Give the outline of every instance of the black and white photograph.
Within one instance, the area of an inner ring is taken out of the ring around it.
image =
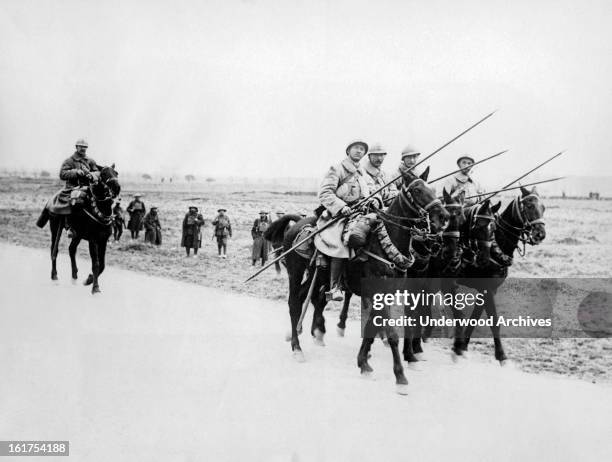
[[[231,461],[294,462],[439,461],[612,461],[612,1],[386,0],[0,0],[0,461],[27,457],[82,461]]]

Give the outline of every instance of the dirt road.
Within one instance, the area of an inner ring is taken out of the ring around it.
[[[316,347],[304,334],[302,342],[307,362],[295,363],[283,338],[288,324],[287,305],[108,267],[101,279],[102,294],[94,297],[80,284],[71,284],[67,256],[61,256],[59,284],[50,282],[48,252],[0,244],[0,279],[3,283],[0,298],[0,439],[70,440],[70,460],[87,461],[197,461],[247,460],[251,461],[478,460],[612,460],[612,387],[577,380],[530,374],[473,359],[453,364],[444,350],[432,349],[422,371],[408,371],[411,390],[406,397],[395,394],[389,351],[378,342],[373,346],[374,379],[361,379],[355,362],[359,341],[357,323],[349,324],[346,338],[338,338],[332,328],[336,319],[328,319],[327,347]],[[89,262],[81,261],[81,280],[87,275]]]

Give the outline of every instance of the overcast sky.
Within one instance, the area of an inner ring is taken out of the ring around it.
[[[546,169],[551,175],[568,173],[612,175],[612,1],[587,1],[332,1],[127,1],[1,0],[0,7],[0,167],[58,169],[63,159],[72,153],[75,139],[86,136],[90,144],[90,155],[103,165],[114,161],[121,172],[168,172],[244,176],[321,176],[330,164],[343,159],[346,142],[359,137],[384,143],[390,151],[385,167],[396,167],[402,146],[409,143],[428,153],[492,110],[500,109],[494,117],[436,157],[431,166],[438,175],[452,168],[456,157],[466,151],[480,157],[508,147],[512,151],[479,172],[504,179],[523,170],[517,163],[531,165],[565,148],[569,153]]]

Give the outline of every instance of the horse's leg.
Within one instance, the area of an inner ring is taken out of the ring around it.
[[[507,357],[503,348],[500,336],[500,328],[498,325],[499,318],[497,313],[494,293],[489,290],[485,294],[485,309],[489,318],[492,318],[492,323],[491,330],[493,335],[495,350],[495,357],[500,363],[503,366],[507,360]]]
[[[404,333],[403,354],[404,360],[410,364],[418,362],[418,358],[415,356],[413,348],[414,344],[413,343],[414,334],[413,327],[406,325],[404,328]],[[409,312],[408,316],[414,319]],[[405,310],[405,314],[408,310]]]
[[[100,291],[98,282],[99,268],[100,268],[99,261],[99,251],[97,242],[92,238],[89,242],[89,247],[90,255],[92,263],[92,271],[91,275],[92,281],[92,294],[99,293]]]
[[[467,325],[464,331],[464,339],[463,343],[462,348],[464,352],[468,350],[468,345],[473,331],[475,327],[471,322],[469,325]],[[479,320],[485,308],[483,303],[480,305],[475,305],[472,311],[470,318],[472,320]]]
[[[361,346],[358,353],[357,364],[361,371],[361,374],[365,376],[369,375],[373,372],[373,368],[368,364],[369,352],[379,329],[373,322],[374,315],[374,311],[372,308],[372,301],[370,298],[362,296],[361,299],[362,309],[362,313],[369,313],[367,322],[364,330],[363,331],[363,337]]]
[[[290,255],[286,258],[293,260],[288,264],[289,286],[289,296],[288,301],[291,324],[291,334],[290,338],[292,351],[295,359],[300,362],[304,361],[304,356],[300,344],[297,329],[297,325],[299,321],[302,309],[302,304],[306,297],[307,291],[301,284],[302,279],[307,263],[296,260],[301,257],[294,255]]]
[[[353,294],[348,290],[345,291],[345,296],[339,318],[339,321],[337,325],[337,332],[339,336],[343,337],[345,333],[346,323],[350,301]]]
[[[78,236],[73,237],[69,246],[69,253],[71,262],[72,278],[74,280],[78,279],[78,269],[76,261],[76,252],[79,244],[81,240]]]
[[[407,394],[407,389],[408,381],[404,374],[404,370],[399,352],[399,342],[398,335],[394,328],[387,328],[386,331],[388,342],[391,349],[393,360],[393,369],[396,380],[397,392],[400,394]]]
[[[324,340],[324,336],[326,332],[324,313],[324,309],[327,303],[324,291],[319,290],[313,291],[312,298],[312,303],[314,307],[311,331],[315,344],[321,346],[325,346]]]
[[[52,266],[51,275],[51,280],[58,280],[56,263],[61,235],[63,227],[63,221],[61,217],[52,218],[50,219],[51,239],[51,246],[50,253]]]
[[[98,276],[100,276],[103,272],[105,268],[105,255],[106,253],[108,240],[104,240],[99,243],[98,244],[98,253],[99,269]]]

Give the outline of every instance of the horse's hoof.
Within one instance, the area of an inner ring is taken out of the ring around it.
[[[319,330],[320,329],[315,329],[314,331],[313,340],[315,344],[315,345],[324,347],[325,345],[326,347],[324,340],[324,333]]]
[[[101,293],[101,291],[99,287],[93,287],[92,290],[92,294],[96,294]]]
[[[461,356],[456,351],[452,350],[450,354],[450,357],[453,363],[458,363],[459,359]]]
[[[423,337],[422,340],[423,343],[428,343],[429,341],[429,337]]]
[[[285,335],[285,341],[287,341],[287,342],[291,341],[292,337],[292,335],[290,331],[288,331]]]
[[[407,395],[409,391],[409,387],[408,384],[396,384],[396,392],[401,395]]]
[[[420,353],[414,353],[415,358],[419,361],[426,361],[427,359],[424,353],[422,352]]]
[[[508,364],[508,359],[506,358],[504,359],[499,360],[500,366],[503,367],[507,366]]]
[[[382,343],[383,343],[385,347],[390,347],[388,339],[386,337],[382,339]]]
[[[293,357],[296,362],[301,363],[305,362],[305,357],[302,351],[303,350],[294,350],[293,353]]]
[[[90,274],[84,282],[83,284],[86,286],[92,284],[93,282],[93,275]]]
[[[344,337],[345,335],[345,328],[343,328],[337,327],[337,335],[340,337]]]
[[[368,367],[364,369],[363,367],[361,368],[360,377],[367,380],[371,380],[374,379],[374,372],[372,368],[368,366]]]

